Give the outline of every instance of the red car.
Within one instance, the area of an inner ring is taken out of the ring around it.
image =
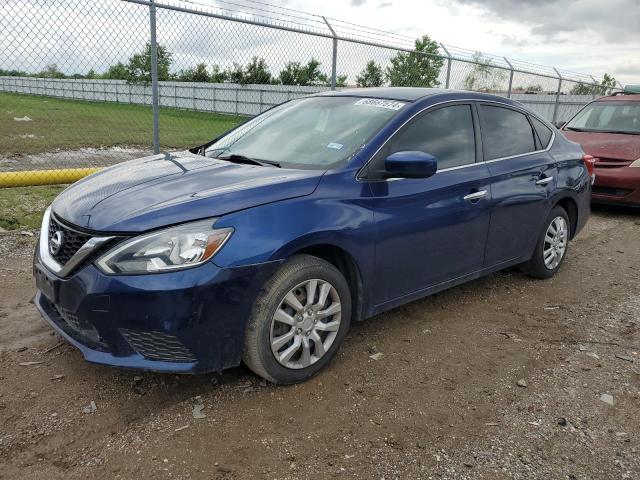
[[[595,181],[592,191],[592,200],[598,202],[640,206],[640,89],[631,87],[621,93],[601,98],[588,104],[560,129],[569,140],[580,143],[586,153],[595,158]]]

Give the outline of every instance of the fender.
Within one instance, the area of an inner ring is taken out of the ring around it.
[[[362,279],[364,292],[373,292],[375,264],[375,233],[373,212],[370,207],[371,193],[369,185],[355,180],[356,169],[326,173],[313,195],[289,199],[236,212],[220,217],[216,224],[217,228],[232,227],[234,232],[224,248],[215,256],[214,261],[219,267],[235,267],[275,261],[282,262],[299,251],[317,245],[330,245],[340,248],[353,258]]]

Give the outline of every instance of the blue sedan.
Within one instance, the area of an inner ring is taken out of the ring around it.
[[[336,354],[351,324],[414,300],[517,264],[532,278],[553,277],[566,258],[569,242],[588,221],[593,166],[588,156],[546,121],[516,102],[498,96],[460,91],[410,88],[381,88],[328,92],[290,101],[267,111],[206,144],[187,151],[150,156],[110,167],[65,189],[45,213],[34,263],[37,291],[35,302],[44,319],[92,362],[122,367],[171,372],[214,372],[245,362],[255,373],[273,382],[286,384],[305,380],[324,368]]]

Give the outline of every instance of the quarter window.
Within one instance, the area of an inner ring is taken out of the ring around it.
[[[475,141],[471,105],[456,105],[442,108],[427,113],[410,124],[390,141],[384,156],[401,151],[421,151],[435,156],[438,160],[438,170],[474,163],[475,159]]]
[[[526,115],[511,109],[486,105],[480,105],[482,124],[483,144],[486,160],[491,160],[528,153],[536,150],[533,131]]]
[[[541,144],[541,148],[543,149],[547,148],[552,137],[552,133],[551,129],[535,117],[529,116],[536,132]]]

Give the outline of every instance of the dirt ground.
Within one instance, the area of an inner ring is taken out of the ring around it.
[[[146,150],[139,147],[111,147],[107,148],[93,148],[67,149],[49,152],[29,153],[0,153],[0,171],[17,171],[62,168],[106,167],[114,164],[152,154],[151,150]]]
[[[34,237],[21,233],[0,234],[0,367],[0,478],[5,479],[251,479],[355,478],[360,479],[625,479],[640,479],[640,213],[598,207],[582,234],[572,243],[567,260],[557,277],[547,281],[534,281],[511,269],[414,303],[354,326],[335,363],[306,384],[290,387],[268,386],[242,367],[218,375],[176,376],[131,372],[87,364],[73,347],[61,342],[42,321],[30,301],[34,291],[29,267]],[[384,354],[376,361],[369,356],[376,352]]]

